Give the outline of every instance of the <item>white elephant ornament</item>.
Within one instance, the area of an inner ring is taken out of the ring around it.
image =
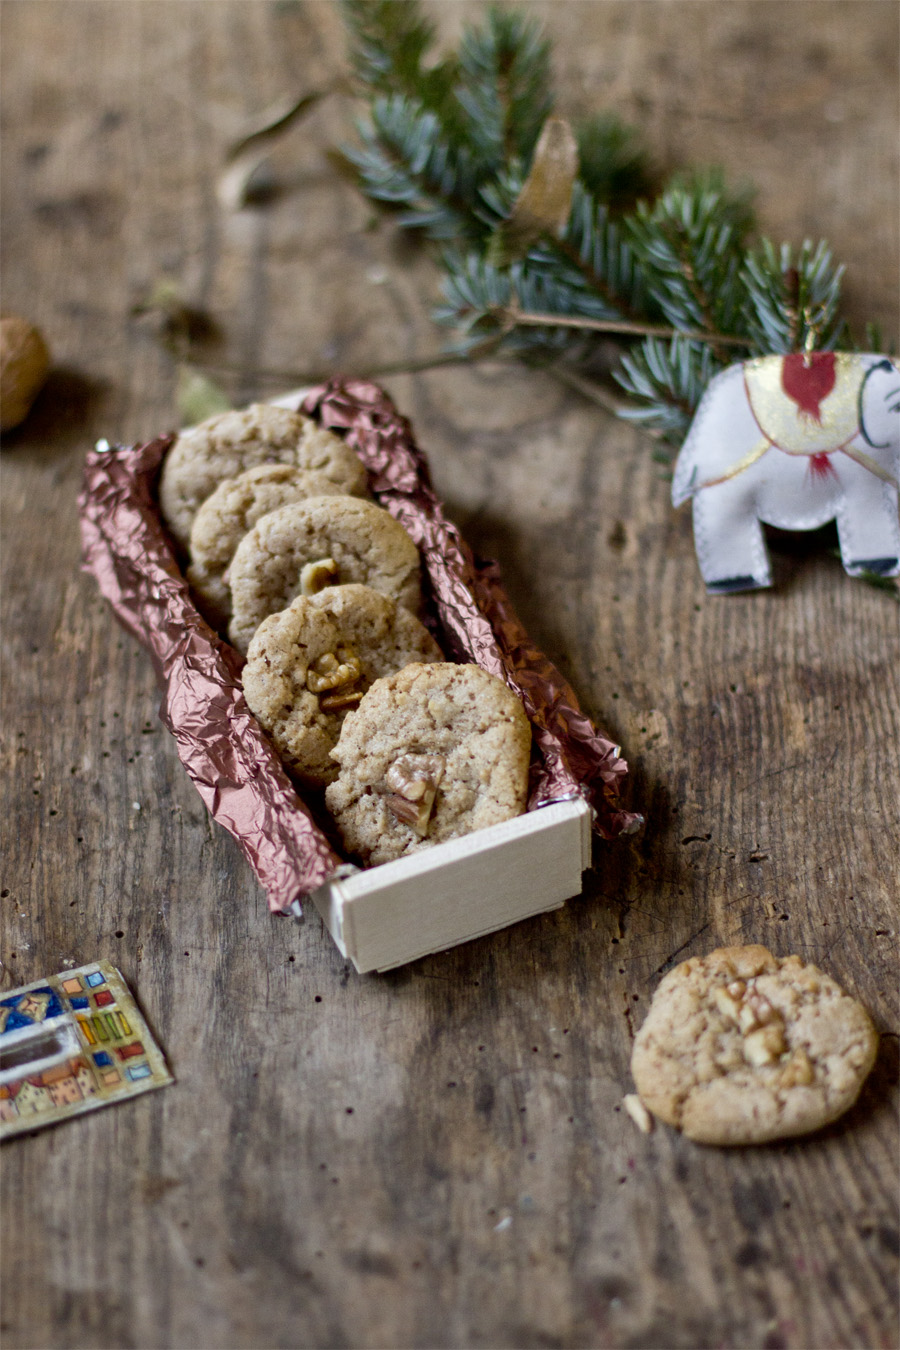
[[[702,576],[709,592],[722,593],[771,586],[771,571],[761,523],[793,531],[813,530],[835,519],[844,569],[852,576],[867,572],[889,577],[900,573],[900,519],[898,515],[898,478],[900,474],[900,370],[893,359],[875,354],[814,352],[762,357],[729,367],[710,382],[676,462],[671,499],[676,506],[692,496],[695,547]]]

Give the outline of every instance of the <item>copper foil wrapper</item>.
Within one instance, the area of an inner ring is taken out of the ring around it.
[[[139,446],[99,446],[87,456],[80,504],[84,563],[123,625],[150,652],[162,692],[160,719],[176,740],[179,756],[213,818],[234,836],[277,912],[297,912],[298,903],[334,875],[344,863],[297,792],[244,699],[241,684],[242,657],[210,628],[197,610],[158,511],[154,492],[159,467],[174,437],[165,436]],[[619,795],[628,769],[615,744],[598,732],[579,709],[572,689],[530,640],[511,607],[495,564],[477,560],[444,514],[410,426],[379,387],[367,381],[334,381],[308,394],[301,409],[345,437],[366,465],[375,499],[406,527],[421,551],[428,618],[448,659],[474,662],[506,681],[521,697],[534,731],[528,810],[580,795],[593,807],[595,829],[606,840],[639,828],[643,818],[622,808]]]

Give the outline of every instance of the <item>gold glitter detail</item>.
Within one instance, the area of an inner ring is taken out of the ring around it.
[[[748,399],[755,418],[763,433],[773,445],[791,455],[808,455],[838,450],[858,433],[858,395],[862,374],[858,357],[855,353],[835,353],[835,387],[820,403],[820,421],[802,410],[784,389],[782,382],[783,356],[768,356],[748,361],[743,368]]]

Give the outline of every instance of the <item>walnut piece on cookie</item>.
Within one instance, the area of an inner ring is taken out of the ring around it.
[[[341,771],[326,791],[326,803],[335,818],[349,852],[374,866],[518,815],[525,810],[532,731],[520,700],[502,681],[476,665],[412,665],[374,683],[355,710],[347,714],[333,756]]]
[[[777,958],[761,945],[723,948],[679,964],[662,979],[634,1044],[631,1067],[641,1101],[651,1112],[696,1142],[725,1145],[755,1144],[811,1132],[836,1119],[853,1104],[876,1058],[878,1037],[866,1010],[830,977],[797,956]]]
[[[291,503],[262,517],[240,542],[228,568],[232,611],[228,640],[245,653],[255,631],[265,618],[286,608],[301,591],[306,567],[311,563],[330,563],[329,578],[339,585],[354,583],[368,586],[418,615],[421,604],[420,564],[418,550],[404,528],[388,512],[374,503],[349,496],[332,496]]]
[[[190,532],[188,579],[199,600],[200,608],[213,627],[225,630],[230,616],[230,595],[226,574],[231,558],[244,535],[265,515],[286,504],[315,496],[348,495],[346,489],[319,471],[302,469],[290,464],[263,464],[250,469],[233,478],[225,479],[197,510]],[[365,495],[358,492],[349,495]]]
[[[318,426],[312,419],[296,412],[266,404],[254,404],[241,411],[232,411],[217,415],[180,434],[166,456],[159,485],[159,502],[163,518],[180,546],[187,549],[194,517],[201,504],[213,493],[220,483],[258,465],[280,463],[321,473],[349,494],[363,494],[366,490],[366,473],[357,455],[339,436]]]
[[[365,586],[350,584],[326,588],[309,597],[299,597],[285,610],[269,617],[262,623],[251,641],[242,682],[247,702],[290,771],[305,784],[320,788],[335,779],[339,769],[329,753],[337,742],[343,720],[374,681],[411,663],[442,662],[442,653],[431,635],[415,617],[386,597]]]

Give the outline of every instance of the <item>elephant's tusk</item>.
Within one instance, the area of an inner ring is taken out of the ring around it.
[[[839,447],[840,451],[868,470],[881,480],[895,487],[897,486],[897,481],[891,473],[883,468],[871,457],[865,452],[858,448],[844,445],[846,446]]]

